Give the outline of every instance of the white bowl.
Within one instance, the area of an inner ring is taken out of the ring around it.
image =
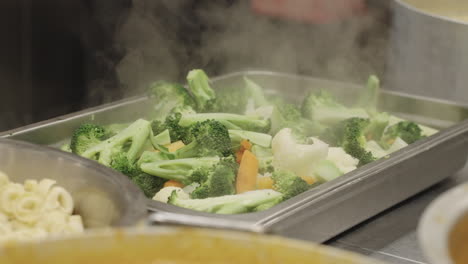
[[[449,243],[449,237],[452,227],[459,221],[461,217],[468,213],[468,182],[457,186],[447,191],[434,200],[423,213],[418,226],[418,238],[424,255],[431,264],[452,264],[455,263],[451,260],[448,247]]]

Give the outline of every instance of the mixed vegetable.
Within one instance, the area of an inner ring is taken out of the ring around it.
[[[385,112],[378,112],[376,108],[379,91],[379,80],[374,76],[370,77],[354,106],[346,106],[338,102],[332,94],[324,90],[312,91],[305,96],[301,105],[293,104],[278,95],[268,95],[263,88],[248,78],[244,78],[244,85],[235,89],[213,89],[204,70],[194,69],[187,76],[188,90],[181,84],[166,82],[155,82],[149,89],[157,115],[150,120],[139,119],[129,124],[114,124],[106,126],[84,123],[74,131],[69,144],[63,148],[112,168],[126,175],[141,188],[147,197],[162,202],[199,211],[224,214],[232,214],[262,211],[318,185],[332,180],[361,166],[381,158],[418,140],[434,134],[437,130],[404,120]]]

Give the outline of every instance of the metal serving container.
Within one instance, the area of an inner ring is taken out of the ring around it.
[[[75,208],[75,213],[81,215],[86,228],[98,228],[110,226],[130,226],[138,223],[146,217],[145,198],[142,192],[125,176],[97,163],[66,152],[45,146],[40,146],[25,142],[7,139],[0,139],[0,170],[8,175],[11,181],[21,183],[28,179],[40,180],[46,178],[55,180],[59,186],[64,187],[73,197]]]
[[[468,78],[467,72],[468,68],[468,2],[457,0],[393,0],[393,17],[390,35],[386,80],[386,88],[396,91],[445,99],[457,102],[468,103],[468,92],[467,88]]]
[[[383,91],[379,102],[381,110],[443,130],[436,134],[398,151],[385,158],[364,166],[337,179],[314,188],[265,211],[238,215],[220,215],[197,212],[147,199],[147,208],[155,213],[150,218],[150,222],[189,224],[210,227],[217,227],[273,233],[278,235],[319,242],[325,241],[353,226],[404,200],[453,174],[465,164],[468,154],[468,122],[462,122],[468,115],[468,108],[443,101],[438,101],[392,92]],[[141,96],[64,116],[0,134],[0,137],[7,137],[41,144],[58,146],[71,135],[72,131],[83,122],[92,122],[103,124],[131,121],[148,115],[152,111],[154,102],[145,96]],[[323,88],[336,93],[344,102],[353,100],[360,86],[300,76],[260,71],[249,71],[230,74],[212,79],[215,89],[226,88],[234,88],[243,85],[243,76],[247,76],[271,92],[275,92],[297,103],[301,101],[307,90]]]

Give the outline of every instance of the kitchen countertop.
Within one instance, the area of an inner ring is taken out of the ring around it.
[[[417,238],[417,228],[418,222],[425,208],[436,198],[445,191],[456,185],[468,180],[468,164],[455,175],[450,177],[436,185],[391,208],[327,242],[326,244],[336,247],[356,252],[362,254],[390,263],[399,263],[403,264],[418,263],[428,263],[425,259],[419,246]]]

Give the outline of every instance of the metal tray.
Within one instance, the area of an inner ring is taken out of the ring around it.
[[[389,157],[361,167],[335,180],[321,185],[286,201],[266,211],[239,215],[219,215],[197,212],[149,200],[146,205],[150,211],[161,212],[161,218],[153,217],[153,222],[189,223],[193,221],[202,226],[223,225],[223,220],[234,220],[237,224],[231,228],[259,232],[268,232],[293,238],[319,242],[323,242],[359,223],[400,202],[453,174],[464,166],[468,155],[468,122],[463,121],[468,115],[468,107],[454,104],[449,102],[423,98],[393,92],[383,91],[379,100],[380,109],[443,130],[437,134],[415,143],[394,153]],[[102,124],[131,121],[148,115],[152,110],[152,102],[145,96],[132,98],[71,114],[6,132],[0,133],[0,137],[9,137],[14,139],[55,146],[68,139],[73,130],[83,122],[94,122]],[[234,73],[211,79],[215,88],[233,88],[243,84],[242,76],[247,76],[267,89],[276,92],[299,104],[307,89],[329,89],[345,101],[352,100],[361,86],[294,75],[262,71],[247,71]]]

